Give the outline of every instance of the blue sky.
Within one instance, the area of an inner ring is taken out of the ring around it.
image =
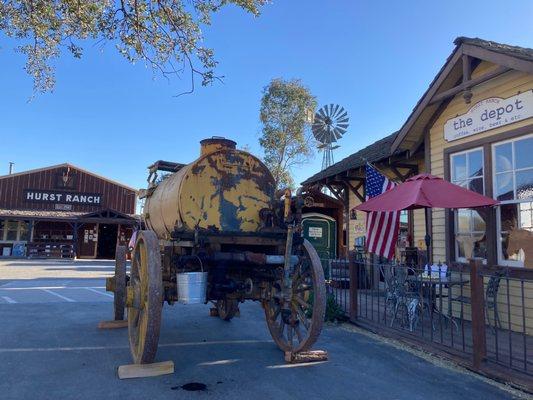
[[[261,17],[255,18],[234,7],[228,7],[213,18],[213,25],[205,30],[206,44],[214,48],[219,62],[218,73],[225,76],[224,83],[204,88],[198,86],[194,94],[176,98],[172,96],[187,88],[188,77],[168,82],[162,78],[155,78],[143,64],[131,65],[116,52],[111,42],[101,50],[89,44],[81,61],[66,55],[56,63],[57,84],[53,94],[39,95],[29,103],[33,84],[23,69],[25,58],[13,51],[14,43],[0,35],[0,174],[7,173],[8,161],[14,161],[16,171],[69,162],[135,187],[145,187],[146,166],[158,159],[190,163],[199,153],[199,140],[214,135],[225,136],[250,147],[255,154],[261,153],[258,143],[260,131],[258,112],[262,88],[274,77],[299,78],[310,88],[320,104],[339,103],[348,110],[352,124],[334,156],[337,161],[401,127],[416,103],[453,49],[453,39],[458,36],[471,36],[533,48],[533,1],[525,1],[362,1],[274,0],[273,4],[266,6]],[[310,164],[294,171],[296,180],[300,182],[320,169],[322,155],[318,154]]]

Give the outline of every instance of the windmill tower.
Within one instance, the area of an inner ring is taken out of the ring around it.
[[[334,163],[333,150],[338,148],[340,146],[333,144],[347,132],[349,118],[348,117],[348,113],[339,105],[329,104],[331,105],[325,105],[316,112],[312,126],[312,131],[315,138],[319,143],[318,148],[319,150],[323,151],[322,171]]]

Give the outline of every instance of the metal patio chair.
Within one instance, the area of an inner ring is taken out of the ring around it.
[[[399,319],[401,328],[407,327],[411,331],[415,330],[419,319],[420,307],[420,300],[417,293],[410,291],[407,278],[411,269],[406,267],[387,265],[381,265],[380,269],[385,281],[385,306],[391,316],[390,323],[390,327],[393,327],[395,322]],[[384,319],[386,322],[387,312],[384,312]]]
[[[485,312],[489,325],[495,330],[502,327],[501,322],[499,316],[497,299],[500,283],[502,278],[506,274],[502,271],[497,271],[490,277],[485,290],[485,299],[484,304],[485,308]],[[459,296],[455,297],[451,297],[451,302],[457,302],[465,304],[471,304],[471,298],[464,296]],[[492,310],[492,314],[494,317],[494,325],[491,324],[489,310]],[[463,310],[461,310],[461,321],[463,318]],[[454,318],[451,315],[450,318]]]

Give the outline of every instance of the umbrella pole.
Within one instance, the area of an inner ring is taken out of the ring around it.
[[[429,208],[425,208],[425,228],[426,232],[425,236],[426,252],[426,260],[428,267],[432,264],[430,259],[431,253],[431,237],[429,233],[430,231],[430,223],[429,214],[432,210]]]

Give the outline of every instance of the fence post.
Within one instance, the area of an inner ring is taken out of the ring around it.
[[[358,304],[358,292],[357,294],[358,286],[358,264],[356,261],[356,254],[354,251],[350,251],[349,254],[349,310],[349,315],[350,321],[354,322],[357,318]]]
[[[482,267],[482,264],[480,260],[470,260],[470,275],[471,297],[472,338],[473,350],[473,367],[478,370],[486,357],[486,341],[484,295],[484,289],[483,276],[479,274]]]

